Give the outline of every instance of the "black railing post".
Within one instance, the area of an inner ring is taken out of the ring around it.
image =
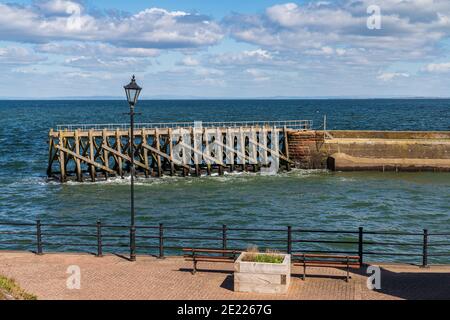
[[[428,231],[429,230],[425,229],[423,231],[423,250],[422,263],[422,267],[424,268],[428,267]]]
[[[292,228],[293,227],[289,226],[287,228],[287,253],[290,254],[291,254],[292,250]]]
[[[222,249],[225,250],[227,249],[227,226],[224,224],[223,223],[222,230]],[[222,254],[225,255],[225,254],[226,253]]]
[[[359,227],[358,234],[358,253],[360,261],[360,266],[364,265],[363,264],[363,236],[364,232],[363,231],[363,227]]]
[[[96,224],[97,232],[97,257],[101,257],[103,256],[102,251],[102,238],[101,221],[99,220],[97,220],[97,226]]]
[[[42,221],[38,220],[36,222],[36,234],[37,246],[37,250],[36,254],[41,255],[43,254],[42,243],[42,235],[41,226],[41,222]]]
[[[159,225],[159,257],[160,259],[164,258],[164,230],[163,225],[161,222]]]
[[[130,261],[135,261],[136,259],[136,245],[135,241],[136,233],[136,228],[133,224],[130,228]]]

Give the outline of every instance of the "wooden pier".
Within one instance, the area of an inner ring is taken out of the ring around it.
[[[256,122],[213,122],[136,124],[134,134],[134,153],[132,157],[136,168],[136,175],[147,177],[160,177],[164,175],[178,176],[223,175],[225,171],[232,172],[236,171],[273,172],[282,169],[290,170],[294,162],[290,159],[288,137],[290,132],[311,130],[312,122],[308,120],[293,120],[291,121]],[[128,125],[118,124],[108,124],[104,125],[63,125],[49,131],[48,165],[47,172],[48,177],[63,182],[70,180],[83,181],[94,181],[111,177],[123,177],[130,174],[130,130]]]

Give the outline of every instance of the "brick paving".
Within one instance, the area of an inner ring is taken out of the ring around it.
[[[301,268],[293,267],[293,273],[298,275],[291,280],[291,285],[288,293],[283,295],[237,293],[233,292],[232,264],[221,264],[199,263],[200,271],[195,275],[190,274],[192,263],[184,261],[182,257],[171,257],[163,259],[139,255],[136,262],[131,262],[119,256],[109,255],[100,258],[86,254],[47,254],[40,256],[27,252],[0,252],[0,274],[14,279],[25,290],[38,296],[38,299],[178,299],[294,299],[298,300],[313,299],[344,299],[348,300],[373,299],[450,299],[450,266],[434,266],[425,269],[409,265],[382,265],[381,290],[373,291],[366,288],[367,276],[363,270],[353,274],[349,284],[344,281],[345,271],[332,268],[309,268],[309,275],[305,281],[300,279]],[[81,289],[67,289],[66,281],[68,277],[67,268],[72,265],[79,266],[81,271]]]

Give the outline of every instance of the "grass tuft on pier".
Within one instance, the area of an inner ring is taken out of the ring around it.
[[[5,277],[1,275],[0,276],[0,300],[37,300],[37,296],[30,294],[26,292],[18,286],[14,280]]]

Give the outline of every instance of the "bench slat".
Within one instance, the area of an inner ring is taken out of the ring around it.
[[[312,260],[304,259],[306,260],[300,259],[295,259],[291,261],[294,263],[301,263],[305,262],[308,263],[325,264],[329,263],[338,264],[347,265],[347,261],[339,260]],[[349,260],[348,263],[349,264],[358,264],[359,266],[359,262]]]
[[[312,258],[324,258],[345,259],[354,260],[358,260],[361,258],[358,256],[353,256],[335,255],[316,254],[307,254],[295,253],[291,255],[294,257],[303,257],[303,256],[307,258],[309,257]]]
[[[230,259],[226,260],[222,259],[206,258],[199,258],[201,259],[195,258],[196,259],[191,258],[187,258],[186,261],[190,261],[205,262],[217,262],[230,263],[234,263],[234,259]]]
[[[224,260],[234,260],[234,257],[230,256],[218,256],[200,255],[186,255],[183,257],[188,258],[192,258],[192,260],[195,256],[195,259],[199,260],[200,259],[208,258]]]
[[[223,253],[236,254],[241,252],[242,251],[234,250],[211,249],[193,248],[183,248],[182,250],[186,252],[192,252],[211,253]]]
[[[309,267],[330,267],[343,268],[347,268],[347,265],[341,264],[335,264],[331,263],[327,264],[321,263],[323,264],[312,264],[306,263],[306,266]],[[358,264],[349,264],[348,267],[351,268],[360,268],[360,265]],[[295,266],[304,266],[304,264],[295,262],[295,263],[292,264]]]

